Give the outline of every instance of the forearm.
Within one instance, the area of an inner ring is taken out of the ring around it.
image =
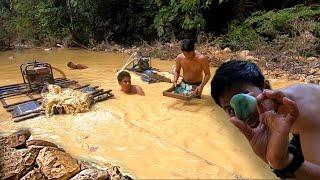
[[[320,165],[315,164],[308,161],[304,161],[304,162],[299,169],[295,172],[296,178],[297,179],[301,179],[305,180],[310,179],[320,179]]]
[[[206,74],[203,79],[201,84],[199,85],[202,87],[204,87],[208,82],[210,78],[210,74]]]
[[[175,71],[174,77],[174,81],[172,82],[177,82],[180,75],[180,71]]]

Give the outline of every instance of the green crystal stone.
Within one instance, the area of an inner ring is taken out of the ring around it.
[[[257,102],[255,98],[254,97],[247,94],[235,94],[230,101],[230,104],[232,108],[233,108],[236,115],[240,120],[245,121],[249,119],[253,114],[256,110]]]

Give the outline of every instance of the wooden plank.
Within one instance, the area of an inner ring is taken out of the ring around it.
[[[6,98],[19,95],[25,94],[30,92],[30,90],[26,90],[26,91],[19,92],[14,94],[11,94],[0,96],[0,98]]]
[[[28,102],[32,101],[36,101],[42,98],[43,97],[39,97],[37,98],[31,99],[23,101],[18,102],[11,104],[7,104],[6,106],[2,106],[5,108],[9,108],[8,107],[17,105]]]
[[[19,117],[13,119],[14,122],[21,122],[21,121],[36,117],[40,116],[42,113],[40,112],[38,113],[33,113],[25,116]]]
[[[3,105],[4,106],[8,105],[7,104],[4,98],[1,98],[0,100]]]
[[[73,89],[73,90],[77,90],[90,86],[90,84],[88,84],[74,88]]]
[[[32,96],[33,95],[29,93],[25,95],[27,96],[31,99],[36,99]]]
[[[94,96],[94,95],[104,91],[103,89],[99,89],[99,90],[89,93],[89,95]]]
[[[0,90],[14,87],[23,86],[28,85],[25,83],[20,83],[18,84],[14,84],[2,86],[1,85]]]
[[[40,108],[41,109],[36,109],[28,111],[24,113],[18,115],[14,115],[11,117],[15,118],[24,116],[35,113],[38,113],[44,110]]]

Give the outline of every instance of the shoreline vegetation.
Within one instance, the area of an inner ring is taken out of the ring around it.
[[[196,41],[196,49],[200,52],[209,57],[211,66],[217,67],[224,62],[234,58],[253,61],[258,64],[268,78],[281,78],[319,84],[320,78],[320,4],[316,1],[307,1],[302,4],[290,3],[282,7],[264,8],[257,9],[244,17],[231,20],[226,22],[226,26],[220,27],[222,33],[210,32],[210,21],[203,16],[202,20],[198,15],[193,16],[200,18],[199,22],[195,20],[185,24],[187,19],[191,15],[182,16],[181,20],[176,13],[169,22],[164,22],[166,15],[172,11],[165,3],[157,4],[155,11],[162,14],[150,15],[150,9],[140,9],[139,13],[128,10],[129,14],[137,13],[133,18],[139,15],[144,15],[142,25],[132,24],[126,20],[106,21],[116,25],[123,24],[129,27],[117,26],[119,30],[109,29],[108,33],[104,30],[91,28],[101,28],[101,19],[90,19],[93,14],[101,18],[106,18],[102,12],[82,12],[84,4],[63,4],[70,1],[59,4],[52,3],[51,0],[47,0],[48,4],[39,3],[31,10],[34,5],[27,1],[13,2],[7,7],[0,4],[0,8],[4,15],[0,22],[5,22],[0,35],[0,50],[32,48],[42,48],[47,51],[56,48],[80,48],[92,51],[116,52],[130,54],[138,51],[153,58],[166,59],[174,59],[180,52],[179,39],[190,38]],[[177,10],[185,13],[187,9],[194,6],[191,4],[185,5],[175,3]],[[194,23],[198,22],[200,26],[203,19],[208,27],[197,29]],[[148,8],[153,2],[142,5],[134,4],[142,8]],[[223,1],[219,4],[210,5],[219,7],[228,1]],[[65,7],[68,13],[60,14]],[[151,21],[154,17],[153,24],[148,24],[146,20]],[[30,9],[36,16],[25,11]],[[63,21],[64,18],[70,18],[68,22]],[[52,13],[57,13],[61,16],[53,16]],[[110,4],[110,6],[121,6],[116,4]],[[182,29],[177,28],[180,22]],[[87,31],[83,32],[82,25]],[[65,22],[65,27],[61,26]],[[184,10],[180,9],[182,5]],[[107,13],[116,13],[112,11]],[[94,22],[99,24],[91,24]]]

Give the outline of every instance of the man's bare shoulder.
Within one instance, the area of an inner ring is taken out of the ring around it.
[[[197,59],[201,61],[202,62],[208,62],[208,57],[198,52],[197,53]]]
[[[278,90],[280,90],[281,91],[290,98],[295,99],[293,100],[304,99],[309,99],[320,98],[318,95],[320,92],[320,86],[316,84],[310,84],[312,83],[306,84],[298,83],[300,84],[295,84]]]
[[[185,59],[185,55],[184,57],[183,53],[179,53],[181,54],[177,55],[176,60],[181,60]]]

